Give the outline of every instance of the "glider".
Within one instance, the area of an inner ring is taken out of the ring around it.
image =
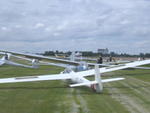
[[[74,59],[74,55],[71,55],[71,59],[69,60],[63,59],[52,57],[51,57],[40,55],[28,53],[17,52],[9,51],[2,51],[1,49],[1,52],[3,52],[15,55],[15,56],[18,55],[24,56],[30,58],[39,60],[43,59],[51,61],[54,61],[56,63],[57,62],[65,64],[67,64],[67,66],[70,65],[75,65],[75,66],[83,64],[82,65],[84,64],[86,66],[95,66],[95,63],[88,63],[84,61],[75,61]],[[111,66],[108,64],[97,64],[100,66]]]
[[[75,84],[71,84],[68,86],[72,87],[75,87],[84,86],[92,88],[92,89],[98,93],[101,93],[103,90],[103,83],[111,82],[116,81],[122,80],[125,78],[117,78],[105,79],[101,79],[101,74],[104,73],[108,72],[115,71],[128,68],[131,68],[143,65],[150,64],[150,60],[145,60],[141,61],[137,61],[130,63],[124,64],[108,67],[99,68],[99,66],[97,65],[95,65],[95,69],[86,70],[86,71],[75,72],[71,69],[68,69],[64,71],[59,74],[49,75],[29,76],[21,77],[8,78],[4,78],[0,79],[0,83],[9,83],[26,82],[44,81],[49,80],[69,80],[73,82]],[[85,78],[85,77],[89,76],[93,76],[93,75],[95,76],[95,80],[93,81],[91,81]]]
[[[0,66],[4,65],[5,64],[14,66],[18,66],[28,68],[36,68],[39,66],[37,65],[36,65],[35,61],[32,62],[32,66],[22,64],[11,61],[10,58],[12,56],[17,57],[19,56],[12,55],[8,53],[3,53],[1,52],[0,54],[4,55],[0,60]]]

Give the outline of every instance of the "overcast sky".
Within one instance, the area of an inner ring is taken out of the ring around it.
[[[38,52],[49,50],[91,50],[95,51],[99,48],[108,48],[112,51],[119,52],[123,52],[136,54],[142,52],[150,52],[150,0],[1,0],[0,3],[0,49],[21,51]]]

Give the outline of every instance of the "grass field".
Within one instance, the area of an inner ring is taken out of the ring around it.
[[[150,70],[136,70],[132,69],[128,70],[124,70],[103,74],[108,76],[104,78],[121,76],[126,78],[126,80],[117,82],[104,84],[104,92],[101,94],[97,94],[90,89],[85,87],[73,88],[69,88],[66,82],[62,81],[44,81],[40,82],[20,83],[4,84],[0,84],[0,113],[149,113],[150,111]],[[30,69],[5,65],[0,68],[0,78],[22,76],[51,74],[58,73],[64,69],[56,67],[50,66],[42,66],[38,69]]]

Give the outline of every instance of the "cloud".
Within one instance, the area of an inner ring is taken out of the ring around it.
[[[7,31],[8,29],[9,28],[2,26],[4,27],[1,27],[2,32],[3,31]]]
[[[149,12],[150,8],[150,2],[147,0],[113,0],[109,1],[101,0],[54,0],[43,0],[39,1],[35,0],[22,0],[21,2],[18,0],[9,1],[9,0],[0,1],[0,33],[0,48],[5,49],[15,50],[36,51],[42,51],[50,49],[73,50],[96,50],[99,48],[108,48],[113,51],[130,53],[149,52],[150,44],[150,20]],[[141,42],[146,42],[148,43],[138,44]],[[143,49],[138,50],[139,47]]]
[[[38,23],[33,27],[36,29],[41,28],[45,26],[43,23]]]

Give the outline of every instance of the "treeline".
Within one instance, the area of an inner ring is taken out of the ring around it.
[[[41,54],[45,56],[49,56],[62,55],[69,55],[67,56],[71,55],[72,52],[70,51],[66,52],[55,50],[57,51],[46,51],[43,53]]]
[[[119,54],[114,52],[110,52],[109,54],[101,54],[96,52],[88,51],[76,51],[82,53],[82,56],[89,57],[96,57],[102,55],[100,56],[107,57],[111,56],[114,57],[146,57],[150,58],[150,53],[141,53],[137,55],[133,55],[125,53],[123,53]],[[57,51],[46,51],[41,55],[50,56],[55,56],[56,54],[59,55],[63,55],[67,56],[71,55],[72,52],[70,51],[65,52],[56,50]]]

